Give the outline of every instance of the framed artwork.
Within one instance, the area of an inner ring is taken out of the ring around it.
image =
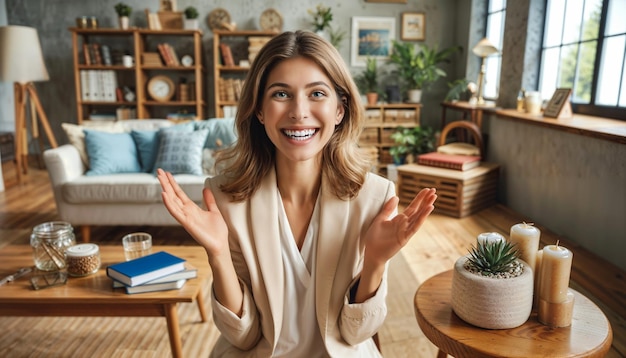
[[[552,97],[548,103],[544,111],[543,115],[544,117],[559,118],[563,118],[570,117],[572,112],[569,98],[572,90],[569,88],[557,88],[554,93]]]
[[[351,66],[365,66],[367,57],[375,58],[380,62],[388,59],[392,48],[392,40],[395,40],[395,18],[391,17],[352,17],[351,56]]]
[[[406,41],[425,41],[425,14],[418,12],[406,12],[401,14],[401,40]]]

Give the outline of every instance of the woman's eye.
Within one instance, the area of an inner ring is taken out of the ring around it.
[[[287,98],[288,96],[288,94],[284,91],[277,91],[272,94],[272,97],[279,98]]]
[[[313,91],[312,93],[312,97],[319,98],[325,97],[325,92],[321,91]]]

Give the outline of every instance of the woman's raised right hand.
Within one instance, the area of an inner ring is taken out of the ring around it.
[[[204,247],[210,257],[215,257],[229,252],[228,241],[228,228],[217,206],[213,195],[210,189],[206,188],[203,189],[203,197],[207,210],[200,207],[187,196],[170,173],[159,168],[157,171],[157,176],[162,188],[162,197],[166,207],[169,212],[198,243]]]

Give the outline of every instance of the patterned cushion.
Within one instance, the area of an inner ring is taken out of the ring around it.
[[[190,132],[169,130],[159,132],[160,140],[159,149],[154,169],[161,168],[174,174],[186,174],[203,175],[202,164],[202,152],[208,133],[207,129]]]

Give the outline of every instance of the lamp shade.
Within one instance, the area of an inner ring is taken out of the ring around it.
[[[486,57],[496,53],[498,53],[498,49],[486,38],[481,39],[472,50],[474,54],[480,57]]]
[[[5,26],[0,28],[0,81],[24,83],[35,81],[45,81],[49,79],[49,75],[44,62],[39,39],[36,29],[30,27],[20,26]]]

